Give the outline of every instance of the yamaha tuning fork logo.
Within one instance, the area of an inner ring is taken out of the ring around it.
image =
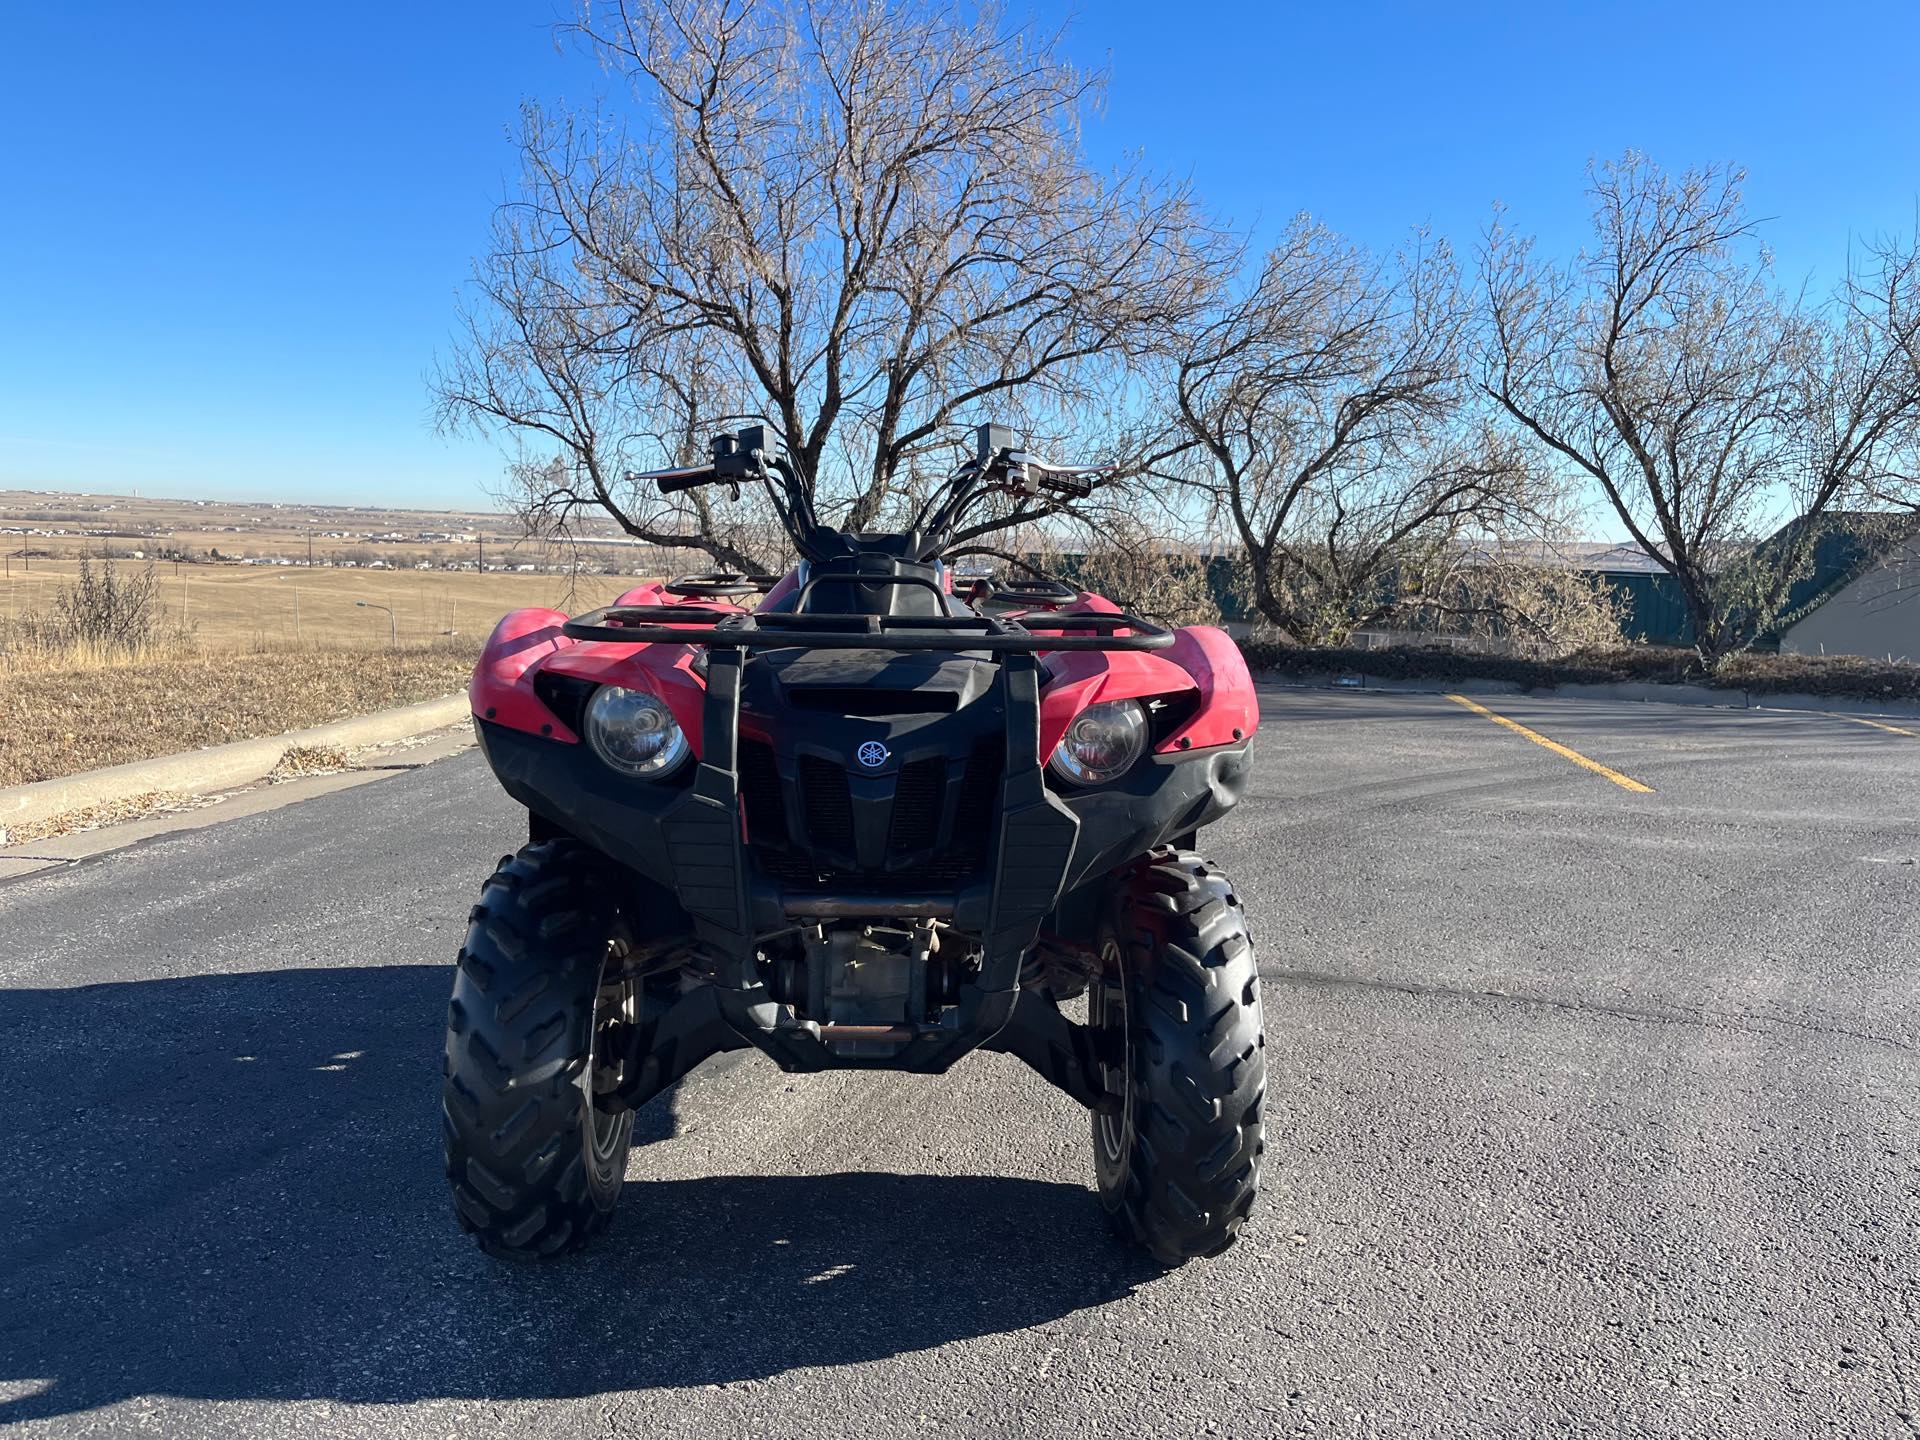
[[[868,741],[859,746],[856,753],[859,763],[866,768],[875,769],[886,763],[891,753],[885,745],[877,741]]]

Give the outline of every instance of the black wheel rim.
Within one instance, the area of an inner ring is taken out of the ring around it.
[[[610,939],[596,996],[587,1060],[587,1118],[586,1133],[587,1157],[594,1172],[604,1177],[624,1150],[632,1114],[603,1109],[597,1097],[616,1090],[621,1081],[627,1038],[639,1022],[639,982],[622,973],[627,948],[617,939]]]
[[[1121,1099],[1117,1112],[1095,1112],[1096,1165],[1103,1183],[1111,1189],[1124,1175],[1131,1144],[1133,1121],[1132,1049],[1130,1041],[1125,958],[1121,946],[1110,937],[1100,949],[1101,973],[1088,995],[1090,1026],[1097,1032],[1102,1051],[1101,1072],[1107,1092]]]

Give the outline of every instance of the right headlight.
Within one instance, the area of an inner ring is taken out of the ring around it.
[[[1134,699],[1095,704],[1080,713],[1071,724],[1048,762],[1053,771],[1075,784],[1096,785],[1112,780],[1131,768],[1145,752],[1149,729],[1143,706]]]
[[[585,723],[586,737],[598,757],[613,769],[635,777],[660,778],[676,770],[691,751],[687,738],[667,705],[651,692],[608,685],[596,691],[588,706]]]

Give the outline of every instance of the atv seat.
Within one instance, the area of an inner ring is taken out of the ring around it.
[[[766,608],[770,612],[894,616],[967,616],[975,613],[962,601],[945,590],[943,566],[933,562],[907,561],[884,555],[859,555],[803,567],[800,586]]]

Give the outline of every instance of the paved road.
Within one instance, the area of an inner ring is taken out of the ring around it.
[[[1269,699],[1255,795],[1211,835],[1251,910],[1267,985],[1272,1192],[1234,1253],[1160,1276],[1112,1244],[1095,1214],[1084,1118],[1008,1058],[977,1056],[949,1077],[783,1076],[756,1056],[699,1075],[645,1116],[621,1219],[590,1256],[534,1271],[489,1263],[456,1233],[437,1169],[436,1073],[449,960],[473,889],[516,830],[475,756],[0,886],[0,1418],[30,1435],[318,1435],[1521,1434],[1920,1434],[1920,1005],[1920,741],[1831,717],[1554,702],[1497,703],[1499,711],[1656,790],[1636,795],[1442,698],[1277,691]]]

